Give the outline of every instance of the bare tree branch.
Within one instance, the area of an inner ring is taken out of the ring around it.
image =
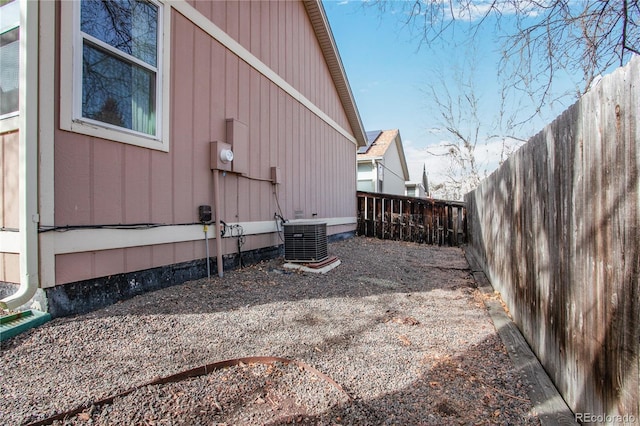
[[[405,24],[418,28],[421,35],[421,43],[428,46],[440,39],[446,30],[451,29],[460,21],[473,24],[475,29],[469,33],[471,38],[476,37],[480,28],[488,24],[492,16],[500,28],[501,21],[507,17],[516,22],[516,31],[505,34],[502,67],[520,70],[513,74],[513,85],[531,96],[539,110],[550,101],[551,87],[558,70],[562,69],[571,74],[581,72],[583,76],[583,85],[578,94],[584,93],[595,77],[615,65],[623,65],[633,54],[640,54],[640,5],[638,0],[585,0],[578,2],[567,0],[538,1],[532,0],[494,0],[489,3],[481,3],[471,0],[414,0],[403,4],[387,0],[373,0],[369,2],[384,11],[391,7],[400,8],[406,17]]]

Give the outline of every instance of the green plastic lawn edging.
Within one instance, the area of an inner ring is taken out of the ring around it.
[[[48,313],[35,310],[29,310],[15,313],[0,317],[0,341],[3,341],[15,336],[27,330],[41,325],[51,320],[51,315]]]

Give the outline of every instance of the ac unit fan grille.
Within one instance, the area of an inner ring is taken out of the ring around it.
[[[319,262],[328,258],[327,244],[326,223],[284,223],[285,261],[290,262]]]

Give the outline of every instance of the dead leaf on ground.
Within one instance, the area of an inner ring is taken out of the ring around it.
[[[395,323],[403,325],[412,325],[412,326],[420,324],[420,322],[416,319],[412,317],[405,317],[403,318],[395,317],[391,320]]]
[[[410,346],[412,343],[407,337],[403,335],[399,335],[398,337],[400,341],[401,341],[404,346]]]

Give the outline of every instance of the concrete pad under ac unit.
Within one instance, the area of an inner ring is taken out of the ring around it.
[[[324,261],[325,265],[320,267],[307,266],[312,264],[288,263],[284,263],[283,266],[284,268],[303,271],[305,272],[318,273],[324,274],[335,268],[341,264],[340,260],[336,258],[329,262]]]

